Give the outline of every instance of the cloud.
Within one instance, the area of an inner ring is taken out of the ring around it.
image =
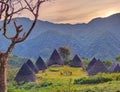
[[[59,23],[71,23],[86,22],[90,21],[92,18],[99,17],[103,17],[107,15],[107,12],[108,14],[111,10],[111,13],[120,12],[120,0],[53,0],[53,1],[45,3],[41,6],[39,19],[41,19],[47,21]],[[26,15],[24,14],[26,17],[27,15],[26,13]]]

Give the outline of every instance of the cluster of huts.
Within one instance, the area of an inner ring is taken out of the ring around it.
[[[34,65],[33,62],[29,59],[26,63],[25,62],[19,70],[17,74],[16,75],[15,79],[17,83],[24,82],[31,82],[36,80],[36,78],[35,74],[42,70],[43,72],[46,68],[47,70],[47,67],[54,65],[58,65],[63,66],[64,64],[64,62],[62,58],[58,52],[56,51],[58,50],[54,50],[47,62],[45,63],[41,57],[39,57],[35,63]],[[88,72],[88,75],[96,75],[96,74],[101,72],[102,73],[109,73],[116,72],[120,72],[120,65],[118,63],[114,63],[109,70],[108,70],[104,64],[101,60],[98,60],[95,58],[92,59],[86,68],[84,66],[81,60],[78,55],[75,55],[73,59],[68,65],[71,67],[76,67],[74,68],[81,67]]]

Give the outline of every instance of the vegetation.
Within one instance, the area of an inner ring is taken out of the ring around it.
[[[18,68],[14,68],[16,67],[12,68],[9,68],[7,71],[7,81],[9,82],[13,82],[16,74],[18,72]]]
[[[13,66],[18,67],[22,66],[23,64],[24,63],[29,59],[25,58],[24,58],[13,55],[11,55],[8,60],[8,64]]]
[[[59,46],[59,52],[62,57],[64,60],[65,64],[68,64],[69,62],[69,58],[68,60],[70,53],[71,55],[71,49],[69,47],[65,46],[61,46],[60,48]]]
[[[114,63],[110,60],[107,60],[103,61],[103,62],[107,68],[111,68],[109,67]]]
[[[120,62],[120,56],[117,56],[115,57],[116,61]]]
[[[57,67],[53,66],[44,71],[45,72],[40,71],[36,76],[37,76],[37,79],[36,83],[32,82],[28,83],[25,83],[21,85],[19,85],[14,81],[14,77],[18,69],[17,68],[13,68],[9,69],[8,74],[8,92],[119,92],[120,90],[119,85],[120,87],[120,73],[104,74],[101,73],[97,75],[93,76],[88,76],[86,72],[84,72],[82,68],[72,68],[68,66],[60,67],[62,66]],[[75,79],[76,81],[80,80],[82,81],[80,84],[80,81],[75,83]],[[70,71],[72,73],[69,75]]]
[[[85,67],[87,67],[90,61],[91,60],[86,59],[82,59],[82,62]]]
[[[95,84],[102,83],[110,81],[118,81],[119,80],[120,82],[120,74],[118,73],[119,74],[115,73],[117,74],[112,73],[114,74],[108,74],[100,73],[94,76],[84,77],[79,79],[75,79],[74,82],[74,84]]]

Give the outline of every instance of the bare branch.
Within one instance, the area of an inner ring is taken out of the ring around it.
[[[32,14],[34,14],[34,18],[35,18],[30,28],[26,34],[24,34],[22,38],[17,41],[17,43],[19,43],[25,40],[26,40],[26,39],[29,35],[33,29],[37,21],[39,10],[40,5],[47,0],[41,0],[43,1],[38,0],[35,13]],[[32,12],[33,12],[33,11],[32,10]]]
[[[26,40],[26,39],[30,34],[35,26],[36,23],[38,18],[39,11],[40,5],[44,2],[49,1],[47,0],[35,0],[37,1],[33,3],[34,0],[28,0],[30,1],[24,0],[1,0],[0,3],[1,4],[0,9],[0,18],[1,20],[2,16],[4,16],[3,27],[2,26],[3,35],[6,39],[11,40],[11,44],[7,50],[6,53],[10,53],[14,47],[16,43],[19,43],[25,40]],[[6,29],[9,23],[11,23],[11,21],[14,15],[19,13],[24,10],[28,10],[34,17],[34,18],[33,22],[28,30],[27,32],[26,30],[25,34],[24,32],[22,36],[20,36],[23,30],[23,25],[21,24],[22,25],[17,25],[17,21],[15,20],[13,21],[15,29],[16,32],[14,36],[11,37],[7,36],[7,32],[8,30]],[[19,8],[16,9],[16,7],[15,9],[16,5],[19,5]]]

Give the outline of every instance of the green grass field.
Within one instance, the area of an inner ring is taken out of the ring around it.
[[[53,80],[51,81],[58,79],[56,80],[61,80],[62,82],[62,79],[64,83],[64,80],[71,79],[73,79],[83,77],[87,75],[87,73],[82,70],[84,69],[80,68],[73,68],[66,66],[62,66],[64,67],[52,67],[48,68],[45,72],[39,72],[39,74],[37,74],[38,79],[41,78],[44,80],[45,79],[46,79]],[[71,73],[73,74],[70,74]]]
[[[35,83],[26,83],[21,85],[17,85],[13,80],[8,82],[8,87],[9,91],[7,92],[120,92],[120,76],[119,78],[120,74],[119,73],[117,74],[105,74],[104,76],[109,78],[109,77],[111,78],[115,76],[119,77],[117,79],[119,80],[114,80],[102,83],[85,84],[74,84],[74,79],[85,78],[89,78],[89,77],[85,71],[81,68],[73,68],[66,66],[61,67],[57,67],[53,66],[55,67],[50,67],[45,71],[41,71],[36,75],[37,77],[37,79]],[[8,73],[12,73],[9,78],[12,77],[13,79],[12,75],[17,71],[13,70],[11,70],[15,72],[10,72]]]

